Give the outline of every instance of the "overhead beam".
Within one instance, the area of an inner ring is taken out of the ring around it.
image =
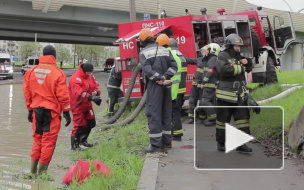
[[[51,4],[51,0],[46,0],[44,8],[42,10],[43,13],[47,13]]]
[[[27,1],[13,0],[0,0],[0,14],[15,17],[29,18],[55,20],[59,22],[68,20],[70,21],[95,23],[114,24],[130,22],[129,18],[129,12],[111,10],[85,7],[68,6],[64,6],[58,11],[50,11],[46,14],[40,11],[32,9],[32,3]],[[143,20],[143,13],[136,13],[136,20]]]
[[[21,19],[9,18],[1,17],[0,15],[0,29],[6,30],[17,31],[29,32],[38,33],[46,33],[61,34],[80,35],[94,37],[118,37],[118,25],[114,24],[110,26],[106,26],[100,23],[100,24],[93,25],[89,23],[67,23],[69,22],[63,23],[50,21],[44,20],[46,21],[40,21]]]
[[[79,44],[98,45],[102,45],[113,46],[113,42],[118,38],[108,37],[92,37],[84,36],[70,35],[50,34],[44,34],[38,33],[37,36],[37,42],[47,42],[58,43]],[[35,40],[35,34],[33,33],[10,31],[0,30],[0,40],[7,40],[26,41],[30,41],[34,42]]]

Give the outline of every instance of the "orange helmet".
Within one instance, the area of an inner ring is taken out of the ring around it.
[[[156,40],[160,46],[164,46],[165,45],[169,46],[170,45],[170,41],[169,37],[165,34],[162,34],[158,36]]]
[[[139,39],[142,41],[144,41],[149,37],[153,38],[154,36],[152,32],[148,29],[144,28],[144,30],[143,28],[139,34]]]

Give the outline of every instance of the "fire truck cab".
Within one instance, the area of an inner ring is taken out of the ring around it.
[[[234,15],[248,15],[249,20],[252,34],[253,52],[254,57],[253,62],[254,64],[254,68],[252,72],[252,79],[254,80],[249,82],[264,83],[273,83],[277,82],[277,78],[276,74],[275,67],[280,66],[284,70],[294,70],[303,68],[303,57],[302,59],[303,51],[303,41],[297,41],[295,32],[291,16],[289,12],[285,12],[279,15],[274,16],[273,21],[273,25],[271,25],[271,21],[268,16],[266,12],[263,12],[261,7],[258,7],[258,10],[250,10],[231,14]]]
[[[200,55],[200,48],[210,43],[217,43],[221,46],[224,42],[225,37],[232,33],[236,33],[243,39],[244,44],[241,48],[241,54],[246,57],[253,58],[253,52],[249,20],[248,15],[223,15],[224,9],[218,9],[219,15],[191,15],[143,21],[119,24],[119,39],[114,42],[114,44],[119,44],[120,54],[120,58],[115,60],[116,69],[122,73],[122,79],[124,96],[125,94],[134,69],[138,63],[138,55],[141,47],[140,46],[138,38],[139,32],[144,28],[149,28],[155,36],[164,33],[173,38],[178,42],[178,47],[185,57],[196,58]],[[132,99],[141,98],[144,90],[140,74],[138,74],[136,80],[131,96]],[[188,68],[186,82],[186,95],[189,95],[192,86],[192,82],[196,69],[196,65],[188,65]]]

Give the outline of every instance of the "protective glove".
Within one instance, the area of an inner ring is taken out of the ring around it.
[[[65,118],[66,122],[65,126],[67,127],[71,122],[71,119],[69,111],[65,111],[64,113],[63,111],[63,117]]]
[[[101,98],[99,97],[101,96],[96,96],[90,95],[88,99],[89,101],[93,101]]]
[[[247,105],[250,106],[259,106],[253,99],[250,95],[247,95]],[[253,108],[249,108],[252,109],[253,112],[257,114],[260,114],[261,110],[259,107],[255,107]]]
[[[96,105],[100,106],[102,101],[101,97],[99,96],[94,96],[90,95],[89,97],[89,101],[93,101]]]
[[[32,118],[33,112],[33,110],[29,110],[28,113],[28,117],[27,118],[30,123],[32,123],[33,117]]]

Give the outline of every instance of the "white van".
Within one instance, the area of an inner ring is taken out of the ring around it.
[[[29,57],[28,57],[25,63],[25,64],[22,65],[21,71],[23,75],[24,75],[26,71],[27,71],[36,65],[40,64],[39,63],[39,58],[36,56],[31,56]]]
[[[0,53],[0,78],[3,79],[13,79],[13,66],[11,60],[12,62],[10,54],[6,53]]]

